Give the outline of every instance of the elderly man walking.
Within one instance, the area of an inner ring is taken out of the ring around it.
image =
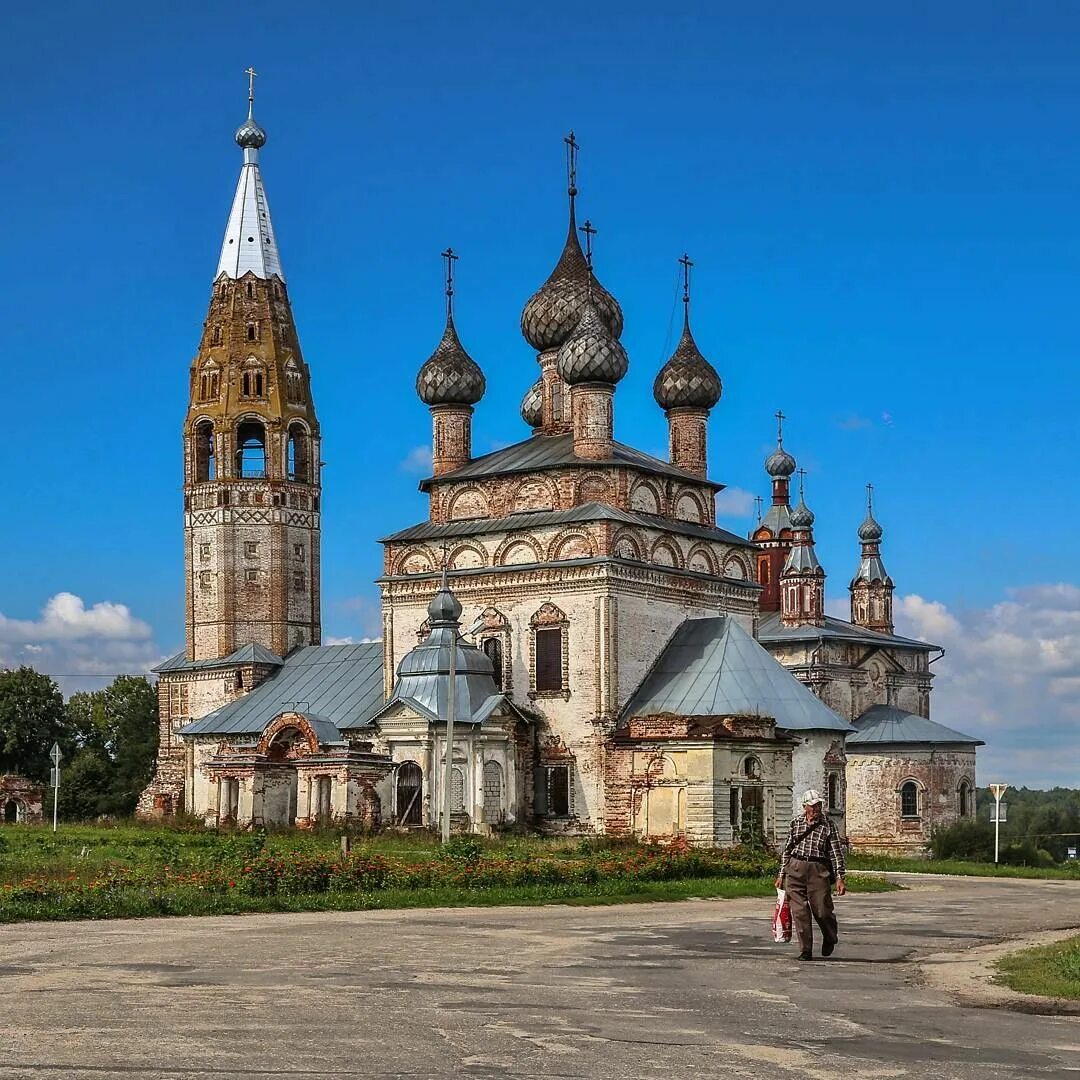
[[[809,961],[813,955],[813,919],[817,921],[823,937],[821,955],[827,957],[834,951],[838,938],[838,929],[832,901],[831,885],[835,880],[837,895],[846,893],[844,851],[836,828],[823,809],[823,798],[812,788],[803,795],[803,815],[791,821],[789,837],[783,849],[780,872],[775,885],[786,890],[800,946],[799,961]]]

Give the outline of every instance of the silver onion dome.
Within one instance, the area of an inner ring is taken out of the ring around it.
[[[791,511],[790,520],[792,527],[798,529],[808,529],[812,527],[816,517],[801,497],[798,505]]]
[[[873,516],[870,511],[858,529],[858,536],[859,540],[867,543],[880,541],[883,535],[883,529]]]
[[[783,449],[782,444],[778,446],[765,460],[765,471],[773,478],[788,478],[795,472],[796,466],[795,460],[788,452]]]
[[[421,400],[429,406],[450,404],[475,405],[482,397],[486,388],[486,380],[480,368],[464,349],[458,337],[452,317],[448,316],[444,335],[433,353],[422,366],[417,376],[416,391]]]
[[[526,303],[521,316],[521,330],[528,343],[539,352],[560,348],[572,334],[581,318],[589,294],[589,267],[578,240],[575,219],[571,215],[570,228],[563,251],[551,275]],[[600,317],[610,334],[617,339],[623,331],[623,315],[617,300],[593,278],[592,287],[593,301]]]
[[[257,124],[253,117],[250,115],[238,129],[235,134],[235,140],[239,146],[245,149],[258,149],[265,145],[267,138],[266,131]]]
[[[428,609],[428,615],[430,623],[433,628],[438,625],[457,625],[463,608],[460,603],[444,582],[429,604]]]
[[[541,426],[543,419],[542,411],[543,399],[543,393],[542,380],[537,380],[529,389],[523,397],[520,407],[521,417],[530,427],[535,428]]]
[[[662,409],[689,408],[712,409],[720,399],[722,392],[722,384],[719,375],[698,349],[687,321],[684,325],[682,337],[674,353],[661,369],[654,382],[653,391],[654,398]]]
[[[581,317],[573,333],[559,349],[557,360],[558,373],[570,386],[588,383],[617,383],[627,373],[629,362],[626,351],[606,324],[593,300],[587,296]]]

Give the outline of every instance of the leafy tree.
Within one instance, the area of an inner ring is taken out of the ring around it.
[[[113,812],[111,786],[113,778],[111,765],[98,749],[86,748],[76,752],[66,769],[62,771],[59,795],[59,815],[66,821],[88,820]]]
[[[47,779],[50,767],[49,752],[55,741],[65,742],[65,724],[66,716],[63,698],[57,685],[50,677],[23,666],[16,670],[0,672],[0,771],[17,773],[42,782]]]

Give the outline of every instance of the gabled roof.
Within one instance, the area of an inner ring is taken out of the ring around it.
[[[517,531],[591,521],[607,521],[665,531],[697,538],[713,540],[740,547],[754,547],[752,543],[733,533],[719,527],[669,519],[660,516],[633,511],[625,511],[607,504],[593,502],[579,505],[566,510],[521,512],[495,519],[462,519],[441,523],[423,522],[382,538],[380,543],[426,541],[453,537]]]
[[[925,744],[968,744],[972,746],[984,745],[984,741],[949,728],[928,719],[892,706],[879,704],[868,708],[854,723],[856,731],[847,738],[846,746],[851,747],[887,744],[896,745]]]
[[[203,670],[255,664],[277,666],[281,666],[284,662],[281,657],[261,645],[252,643],[241,647],[226,657],[193,661],[187,660],[186,653],[178,653],[152,670],[156,673],[186,670]]]
[[[526,440],[475,459],[460,468],[437,477],[439,483],[513,473],[531,472],[559,466],[594,467],[601,465],[618,465],[635,467],[645,472],[681,479],[719,491],[724,485],[707,480],[618,442],[613,443],[613,453],[610,458],[597,460],[578,457],[573,451],[573,434],[551,435],[536,434]],[[437,479],[430,477],[421,482],[420,488],[426,492]]]
[[[622,718],[669,713],[684,716],[756,715],[773,718],[778,728],[793,730],[818,730],[851,731],[850,726],[778,663],[730,615],[683,621],[622,713]]]
[[[303,647],[290,654],[276,673],[246,695],[188,725],[180,733],[185,735],[260,733],[270,721],[283,712],[301,712],[314,722],[328,724],[338,731],[365,725],[383,703],[382,642]]]
[[[758,625],[757,638],[762,643],[827,639],[842,639],[870,645],[886,646],[891,645],[912,648],[937,650],[942,647],[931,643],[866,629],[850,622],[826,615],[823,626],[810,624],[794,627],[786,627],[782,625],[780,613],[772,612],[761,617]]]

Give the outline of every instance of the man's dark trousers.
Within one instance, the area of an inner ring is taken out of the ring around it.
[[[788,863],[785,874],[784,885],[790,904],[792,919],[799,941],[801,952],[808,954],[813,950],[813,926],[811,915],[816,919],[825,940],[835,942],[838,937],[838,930],[831,893],[829,868],[823,863],[793,858]]]

